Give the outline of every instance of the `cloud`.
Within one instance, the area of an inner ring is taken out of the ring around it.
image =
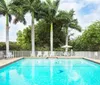
[[[4,23],[5,25],[5,19],[2,15],[0,18],[0,41],[5,41],[5,28],[6,30]]]
[[[82,22],[84,26],[82,27],[86,27],[97,20],[100,20],[100,16],[99,18],[100,12],[100,7],[99,7],[91,13],[86,15],[81,16],[83,17],[83,20],[81,20],[81,24],[82,26]]]
[[[92,23],[97,20],[100,20],[99,13],[100,15],[100,7],[99,3],[100,5],[100,0],[61,0],[60,3],[59,10],[64,10],[69,11],[70,9],[74,9],[75,11],[75,15],[74,17],[78,19],[79,23],[82,27],[82,28],[86,29],[86,27],[90,25]],[[25,17],[27,21],[27,25],[24,25],[21,23],[20,22],[15,25],[12,23],[10,25],[10,34],[9,34],[11,42],[12,41],[16,41],[17,35],[16,37],[16,33],[20,30],[23,30],[26,26],[31,25],[31,16],[28,12]],[[0,41],[5,41],[5,17],[0,17]],[[76,34],[78,34],[77,32]]]
[[[23,23],[19,22],[16,25],[13,24],[13,22],[11,23],[10,27],[11,26],[9,31],[9,34],[10,34],[10,41],[16,41],[17,38],[17,33],[20,30],[22,31],[24,28],[26,28],[27,26],[31,25],[31,15],[28,13],[25,15],[25,18],[27,20],[27,24],[25,25]],[[13,19],[14,19],[14,16]],[[13,21],[13,20],[12,21]]]
[[[67,10],[74,9],[75,11],[75,16],[78,20],[80,25],[84,28],[85,28],[90,24],[95,21],[100,19],[99,17],[100,11],[100,7],[99,3],[100,5],[100,0],[61,0],[60,9]]]
[[[9,36],[9,40],[12,41],[16,41],[17,36],[17,32],[20,30],[22,30],[26,27],[30,25],[31,25],[31,15],[29,13],[25,15],[25,19],[27,20],[27,24],[25,26],[24,24],[19,22],[15,25],[14,23],[13,25],[13,20],[15,17],[13,15],[12,19],[13,18],[11,23],[10,23]],[[1,17],[0,18],[0,43],[1,41],[5,42],[6,40],[6,33],[4,32],[6,32],[5,28],[6,28],[5,24],[6,20],[5,22],[5,17],[3,16]]]
[[[59,9],[67,10],[74,9],[75,11],[75,16],[74,17],[78,19],[79,23],[79,25],[83,28],[81,29],[85,29],[91,24],[97,20],[100,20],[100,16],[99,18],[100,12],[100,0],[61,0],[60,8]],[[74,32],[75,34],[76,32],[75,37],[81,34],[79,33],[74,30]]]
[[[8,25],[10,26],[9,33],[9,40],[12,41],[16,41],[17,36],[17,32],[20,30],[22,30],[26,27],[30,25],[31,25],[31,16],[28,12],[25,16],[25,18],[27,22],[26,26],[25,24],[24,26],[23,24],[19,22],[15,25],[14,23],[13,25],[13,21],[15,17],[13,15],[12,18],[12,22]],[[5,19],[6,21],[5,16],[0,16],[0,43],[1,41],[4,42],[6,41],[6,33],[4,32],[6,32],[5,28],[6,30],[5,21],[6,23]],[[8,5],[11,0],[5,0],[6,4]]]
[[[83,0],[84,2],[89,3],[99,4],[100,2],[100,0]]]

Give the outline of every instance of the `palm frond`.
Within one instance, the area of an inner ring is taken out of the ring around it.
[[[48,0],[44,1],[46,2],[42,2],[41,9],[41,14],[42,18],[46,20],[48,22],[54,22],[56,17],[56,15],[58,10],[59,0],[54,1]]]
[[[8,14],[8,9],[4,0],[0,0],[0,14],[5,15],[7,12]]]
[[[57,13],[60,2],[60,0],[57,0],[53,2],[53,5],[56,12]]]
[[[78,25],[73,23],[69,25],[69,27],[76,30],[81,32],[81,27]]]
[[[15,24],[17,24],[18,21],[23,22],[25,24],[26,24],[25,17],[25,13],[26,15],[27,11],[24,7],[22,3],[24,0],[19,1],[21,0],[13,0],[9,5],[10,10],[11,8],[10,13],[15,16],[15,18],[13,22]]]
[[[25,17],[25,13],[23,9],[22,10],[20,6],[19,9],[14,10],[13,15],[15,15],[16,18],[15,18],[14,22],[15,24],[19,21],[24,23],[22,24],[26,24]]]
[[[72,9],[69,11],[69,14],[72,18],[73,16],[75,11]]]

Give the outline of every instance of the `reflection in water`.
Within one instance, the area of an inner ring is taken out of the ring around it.
[[[100,74],[100,70],[99,65],[96,65],[94,68],[95,64],[91,63],[90,63],[84,60],[80,60],[76,59],[75,60],[69,59],[68,60],[60,59],[62,60],[58,59],[26,59],[12,64],[4,68],[0,69],[0,85],[99,85],[100,83],[100,77],[99,79]]]

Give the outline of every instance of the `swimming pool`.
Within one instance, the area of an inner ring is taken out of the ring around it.
[[[100,85],[100,65],[83,59],[22,59],[5,67],[0,69],[0,85]]]

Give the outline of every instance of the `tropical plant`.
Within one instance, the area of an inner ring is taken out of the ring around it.
[[[17,34],[17,45],[18,45],[24,50],[30,50],[31,48],[31,27],[28,27],[26,28],[22,31],[19,30]]]
[[[53,31],[54,23],[56,19],[58,9],[60,0],[47,0],[42,3],[41,11],[42,9],[41,14],[42,18],[48,23],[50,24],[50,48],[51,54],[52,56],[53,48]]]
[[[100,49],[100,21],[97,21],[93,23],[89,26],[87,28],[80,37],[79,37],[72,41],[72,45],[74,50],[79,51],[99,51]]]
[[[11,22],[12,16],[13,15],[17,16],[16,17],[14,20],[14,23],[17,23],[19,21],[23,22],[25,25],[26,22],[24,16],[24,15],[26,12],[27,11],[23,10],[22,6],[17,6],[18,3],[17,2],[17,0],[15,0],[15,1],[16,4],[12,3],[15,2],[13,0],[0,0],[0,15],[2,15],[6,17],[6,55],[8,58],[9,50],[9,30],[10,26],[9,28],[9,22]]]
[[[68,45],[68,28],[74,29],[78,31],[81,31],[81,28],[78,24],[78,20],[76,19],[74,19],[74,10],[73,9],[68,12],[66,11],[59,11],[58,18],[60,18],[62,21],[63,25],[63,29],[66,34],[66,45]],[[66,48],[66,52],[68,49],[69,48]]]
[[[35,38],[36,50],[40,51],[44,51],[48,50],[49,52],[50,48],[49,45],[50,47],[50,36],[49,32],[50,34],[50,29],[48,29],[50,25],[51,24],[46,23],[46,21],[42,20],[40,20],[35,26]],[[31,27],[27,27],[22,31],[18,31],[17,36],[17,44],[24,50],[30,50],[31,48]],[[60,22],[55,22],[54,28],[58,28],[56,29],[54,29],[54,50],[60,50],[62,45],[64,44],[65,40],[65,35],[61,28]]]
[[[31,22],[32,22],[31,27],[33,28],[31,29],[31,42],[32,42],[32,56],[35,56],[35,32],[34,32],[34,20],[36,18],[36,19],[39,19],[38,14],[39,13],[39,8],[40,8],[41,1],[40,0],[13,0],[13,4],[17,6],[17,9],[20,6],[22,10],[19,13],[21,13],[16,15],[17,16],[15,21],[19,21],[20,18],[20,14],[22,14],[22,16],[25,15],[26,13],[30,13],[31,14],[32,20]],[[23,17],[20,21],[23,21],[23,20],[25,21]],[[23,13],[23,12],[25,12]],[[19,9],[20,10],[20,9]],[[23,11],[22,11],[23,10]]]
[[[25,15],[27,12],[27,11],[22,5],[22,3],[20,3],[16,0],[11,0],[10,7],[13,7],[11,8],[12,12],[12,15],[16,16],[15,17],[14,21],[12,22],[15,24],[17,24],[18,21],[22,22],[24,25],[26,24]]]
[[[9,44],[10,50],[14,50],[12,51],[17,50],[21,50],[21,47],[19,45],[18,46],[16,42],[9,42]],[[0,42],[0,51],[5,51],[6,50],[6,46],[5,42]]]
[[[6,57],[8,57],[9,51],[9,23],[11,20],[11,8],[13,7],[10,6],[10,2],[9,2],[6,0],[0,0],[0,15],[2,15],[6,17]]]

